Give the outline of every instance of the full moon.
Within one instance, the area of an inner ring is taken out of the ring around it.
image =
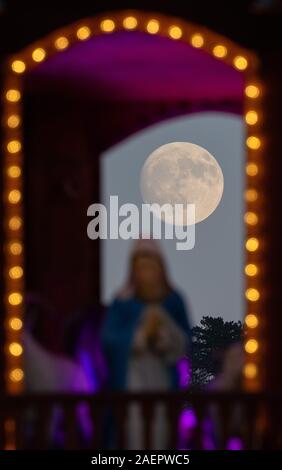
[[[204,148],[195,144],[187,142],[171,142],[160,147],[153,151],[146,160],[141,171],[140,184],[141,192],[144,202],[148,204],[152,204],[156,203],[160,205],[169,204],[173,205],[178,204],[182,204],[186,207],[187,204],[195,204],[195,223],[203,221],[213,213],[217,207],[222,197],[224,185],[224,180],[222,171],[216,159]],[[178,223],[176,214],[171,220],[165,220],[178,225],[183,225],[183,221]],[[158,215],[158,214],[153,209],[153,214]],[[164,219],[164,213],[160,216]]]

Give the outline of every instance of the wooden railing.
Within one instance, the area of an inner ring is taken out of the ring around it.
[[[9,396],[1,399],[0,408],[0,449],[49,449],[53,448],[74,449],[88,448],[95,449],[104,448],[109,445],[119,449],[127,449],[127,421],[130,405],[137,403],[142,411],[143,427],[143,449],[152,449],[152,426],[154,419],[154,410],[157,404],[163,403],[166,413],[169,432],[168,449],[197,449],[210,448],[210,441],[215,449],[227,449],[232,439],[237,439],[244,449],[273,449],[282,448],[282,397],[263,394],[231,393],[200,393],[176,392],[174,393],[101,393],[93,395],[69,395],[61,394]],[[180,421],[185,409],[193,414],[193,424]],[[115,429],[115,438],[110,445],[106,427]],[[107,425],[110,419],[111,425]]]

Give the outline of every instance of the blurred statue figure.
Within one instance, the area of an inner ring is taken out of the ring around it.
[[[24,333],[23,331],[24,353],[25,393],[89,393],[93,392],[93,387],[81,366],[73,360],[70,360],[66,355],[58,354],[50,351],[46,343],[46,334],[44,330],[43,318],[51,318],[54,313],[47,303],[39,295],[29,294],[27,297],[27,303]],[[59,406],[55,405],[51,410],[49,435],[50,445],[62,445],[63,438],[61,430],[63,419],[63,415]],[[83,439],[88,439],[92,432],[92,425],[89,411],[86,405],[82,403],[77,406],[76,411],[76,420],[79,431]]]
[[[130,272],[129,279],[126,285],[119,293],[108,310],[103,330],[102,338],[110,375],[110,385],[112,389],[139,392],[168,391],[179,387],[179,379],[177,369],[177,361],[186,354],[190,338],[190,328],[187,313],[181,296],[173,289],[168,281],[162,257],[158,247],[154,241],[146,239],[137,241],[131,257]],[[142,449],[144,445],[143,440],[143,426],[141,410],[137,403],[129,406],[128,421],[128,433],[127,448],[132,449]],[[154,449],[165,449],[168,444],[168,431],[164,406],[159,403],[155,408],[154,413],[152,435],[152,445]]]
[[[52,313],[47,303],[40,297],[30,293],[27,298],[27,303],[24,333],[23,332],[24,352],[25,384],[25,390],[32,393],[49,392],[68,392],[72,393],[87,392],[91,392],[93,389],[80,365],[63,354],[56,354],[49,350],[45,340],[45,334],[43,326],[43,317],[51,317]]]

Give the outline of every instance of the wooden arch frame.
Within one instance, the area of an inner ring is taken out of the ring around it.
[[[4,269],[5,343],[6,368],[5,373],[6,390],[9,394],[22,392],[24,375],[22,364],[23,349],[21,335],[23,324],[25,280],[24,271],[24,224],[23,177],[24,151],[22,143],[22,111],[21,100],[23,88],[23,77],[25,72],[34,68],[49,57],[62,51],[76,43],[101,34],[108,34],[121,30],[136,30],[152,34],[156,34],[185,42],[196,48],[203,50],[217,59],[223,61],[243,73],[245,86],[244,93],[245,98],[244,111],[247,132],[246,139],[246,188],[245,192],[246,208],[244,219],[246,230],[246,238],[245,242],[246,258],[245,272],[246,276],[246,314],[245,318],[246,334],[245,344],[246,358],[244,373],[247,389],[256,390],[261,383],[260,358],[261,354],[260,331],[262,308],[262,295],[260,275],[262,260],[262,230],[263,216],[262,209],[263,193],[262,180],[264,172],[264,147],[261,132],[261,99],[263,91],[258,79],[256,56],[227,39],[202,27],[181,19],[154,13],[135,11],[119,11],[81,20],[69,26],[56,30],[44,38],[33,43],[17,54],[9,58],[6,65],[3,95],[2,122],[4,139],[3,186],[4,214],[3,222],[4,240]]]

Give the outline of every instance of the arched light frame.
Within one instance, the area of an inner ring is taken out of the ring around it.
[[[244,223],[246,228],[245,251],[246,264],[244,268],[246,289],[245,342],[246,359],[243,373],[247,390],[257,390],[261,383],[260,359],[261,355],[261,332],[262,301],[263,295],[260,275],[263,270],[262,261],[262,230],[263,218],[262,209],[263,193],[262,181],[264,170],[264,143],[261,131],[262,117],[261,101],[263,90],[258,78],[256,56],[226,38],[195,24],[176,18],[154,13],[135,11],[120,11],[101,15],[85,19],[51,33],[46,37],[35,42],[9,59],[6,65],[4,87],[2,94],[3,156],[3,182],[4,216],[3,220],[4,238],[5,323],[6,341],[5,347],[6,361],[5,378],[7,393],[20,393],[23,389],[24,381],[22,331],[23,325],[25,287],[24,258],[24,210],[23,189],[24,165],[22,95],[24,74],[52,56],[60,53],[75,44],[102,34],[109,34],[122,30],[137,31],[164,36],[177,41],[181,41],[205,52],[241,72],[244,77],[244,116],[246,124],[246,157],[245,168],[246,174]]]

